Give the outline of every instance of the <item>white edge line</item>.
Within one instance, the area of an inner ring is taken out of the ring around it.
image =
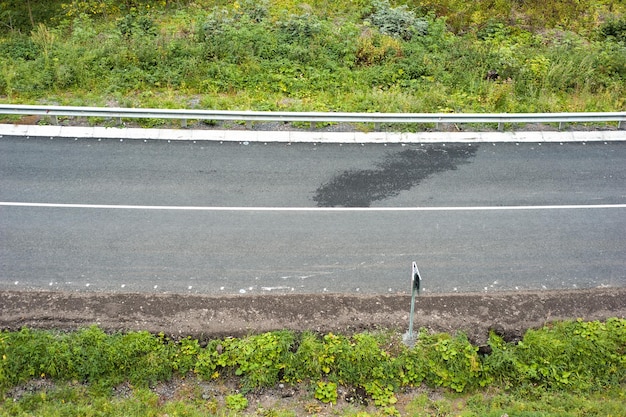
[[[119,210],[152,210],[175,211],[231,211],[286,212],[290,211],[295,212],[406,212],[433,211],[495,211],[518,210],[554,210],[577,209],[626,209],[626,204],[571,205],[512,206],[504,206],[444,207],[234,207],[212,206],[165,206],[143,205],[115,205],[93,204],[69,204],[14,202],[0,202],[0,206],[9,207],[54,208],[98,209]]]
[[[116,128],[63,126],[14,125],[0,124],[0,137],[5,136],[39,137],[134,140],[155,141],[197,141],[291,143],[355,143],[359,144],[396,143],[525,143],[576,142],[607,142],[626,141],[626,130],[586,131],[557,131],[459,132],[422,132],[410,133],[388,132],[321,132],[285,131],[216,130]]]

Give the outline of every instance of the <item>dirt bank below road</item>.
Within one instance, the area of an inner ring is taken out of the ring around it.
[[[171,294],[104,293],[29,291],[0,291],[0,328],[14,330],[27,326],[32,328],[69,330],[96,324],[107,331],[146,330],[155,333],[161,332],[175,338],[187,336],[202,339],[243,335],[281,329],[303,331],[351,333],[379,328],[392,328],[404,333],[408,327],[410,303],[410,295],[291,294],[279,295],[216,296]],[[476,345],[484,344],[490,329],[494,329],[510,340],[518,339],[526,329],[538,327],[549,321],[568,319],[601,320],[611,317],[626,318],[626,288],[599,288],[595,289],[568,291],[507,292],[466,294],[441,294],[421,296],[416,302],[415,329],[424,328],[439,332],[465,332]]]

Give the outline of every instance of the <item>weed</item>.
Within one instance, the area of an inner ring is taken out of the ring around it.
[[[248,400],[241,394],[232,394],[225,397],[225,402],[228,409],[235,411],[240,411],[245,410],[248,406]]]
[[[181,340],[179,343],[178,349],[172,349],[170,360],[171,360],[173,369],[182,375],[184,375],[193,370],[196,364],[198,356],[200,352],[200,346],[198,340],[188,337]]]
[[[311,402],[304,404],[303,408],[307,413],[312,414],[318,413],[322,411],[323,407],[318,403],[314,402]]]
[[[337,389],[337,384],[330,382],[323,382],[321,381],[317,383],[315,391],[315,398],[319,400],[324,403],[329,403],[336,404],[338,396]]]
[[[366,391],[372,398],[377,406],[383,407],[387,407],[396,403],[397,403],[397,399],[394,394],[394,389],[393,385],[383,385],[375,379],[373,381],[365,384],[364,386]]]

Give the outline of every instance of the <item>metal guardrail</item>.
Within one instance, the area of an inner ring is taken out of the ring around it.
[[[186,120],[244,121],[249,122],[259,121],[286,122],[297,122],[376,123],[428,123],[432,124],[453,123],[469,124],[476,123],[497,123],[499,131],[503,129],[505,123],[515,124],[534,123],[559,123],[559,129],[565,123],[584,123],[617,122],[620,130],[626,126],[626,112],[541,113],[499,113],[491,114],[469,113],[357,113],[335,112],[284,112],[250,111],[206,110],[180,109],[181,110],[165,109],[51,106],[35,105],[22,105],[0,104],[0,114],[9,115],[39,115],[51,117],[56,124],[58,116],[75,117],[88,117],[121,118],[177,119],[183,121],[182,126],[186,127]]]

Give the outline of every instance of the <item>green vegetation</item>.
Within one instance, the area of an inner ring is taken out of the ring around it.
[[[157,1],[139,0],[52,0],[47,2],[0,0],[0,100],[4,102],[111,106],[316,111],[445,112],[450,111],[479,112],[625,111],[626,105],[626,0],[604,0],[550,1],[477,0],[470,2],[458,0],[342,0],[280,1],[170,0]]]
[[[424,395],[416,396],[403,405],[405,415],[429,415],[436,408],[441,416],[465,409],[467,415],[487,415],[498,412],[521,412],[526,408],[530,415],[541,415],[542,407],[562,410],[563,415],[578,415],[580,409],[587,410],[585,415],[618,415],[626,395],[626,319],[610,319],[605,322],[574,321],[551,323],[538,330],[529,330],[519,343],[506,342],[499,336],[492,333],[489,340],[490,354],[481,355],[464,335],[432,334],[422,330],[414,347],[408,349],[393,332],[363,333],[349,337],[331,334],[320,336],[309,333],[273,332],[245,337],[210,340],[204,347],[196,340],[188,338],[177,341],[143,332],[106,334],[96,326],[69,333],[25,329],[0,334],[0,415],[80,415],[89,410],[93,414],[168,415],[176,410],[185,415],[223,415],[224,411],[244,413],[252,407],[245,396],[281,385],[307,386],[313,403],[307,406],[311,409],[337,403],[339,386],[358,391],[383,415],[398,415],[398,397],[413,386],[444,390],[444,399],[433,400]],[[190,391],[179,401],[170,401],[165,408],[156,393],[149,388],[176,378],[229,383],[238,391],[226,391],[222,408],[215,398]],[[14,401],[12,391],[34,381],[47,381],[55,384]],[[123,398],[113,394],[126,383],[133,394]],[[56,406],[62,411],[48,414]]]

